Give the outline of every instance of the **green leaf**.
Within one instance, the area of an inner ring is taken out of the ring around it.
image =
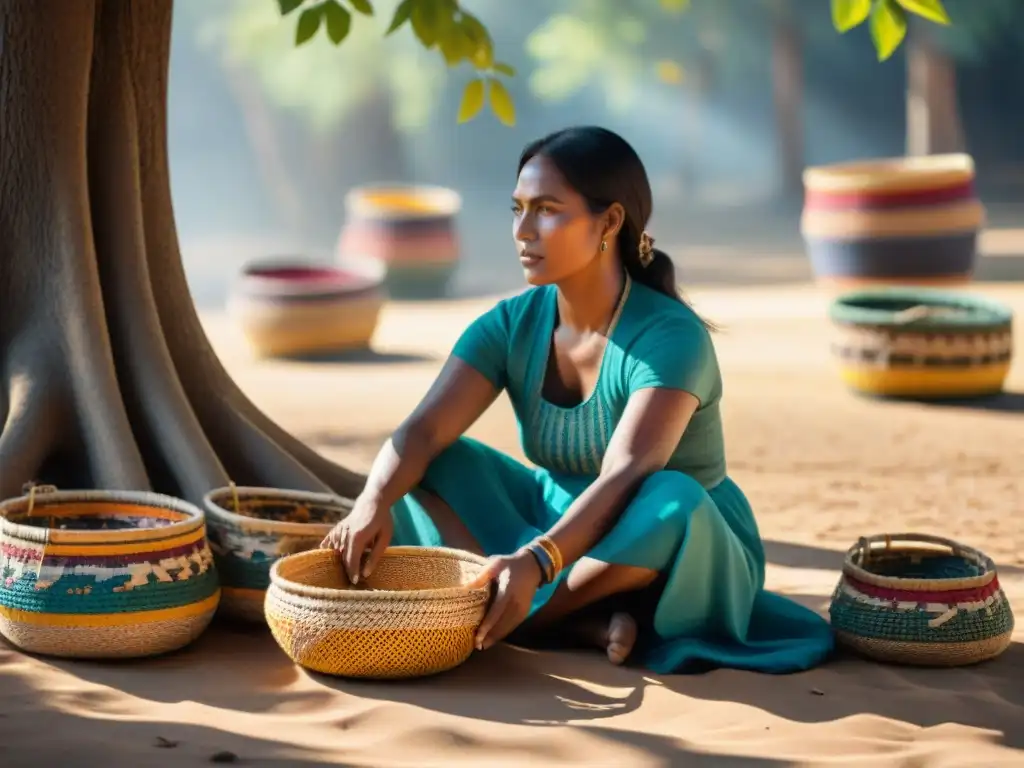
[[[503,84],[497,79],[493,77],[489,79],[489,97],[491,108],[493,112],[504,125],[508,126],[514,126],[516,121],[515,105],[510,94]]]
[[[329,39],[336,45],[340,44],[347,36],[351,28],[352,18],[351,13],[334,0],[330,0],[323,5],[323,14]]]
[[[483,108],[485,101],[485,82],[481,79],[475,79],[468,82],[464,90],[458,112],[458,122],[463,123],[467,122],[475,117]]]
[[[460,27],[454,26],[449,33],[439,40],[438,45],[448,66],[454,66],[473,54],[474,44]]]
[[[864,22],[870,14],[872,7],[872,0],[832,0],[831,5],[833,26],[839,33],[844,33]]]
[[[875,0],[875,4],[871,14],[870,25],[871,34],[877,53],[879,62],[889,58],[899,46],[905,37],[907,30],[907,19],[903,8],[896,4],[895,0]]]
[[[935,23],[943,25],[949,25],[951,20],[946,11],[941,0],[898,0],[900,6],[906,10]]]
[[[515,69],[510,65],[501,62],[497,62],[493,65],[493,69],[497,72],[504,74],[510,77],[514,77],[516,73]]]
[[[301,45],[311,39],[319,29],[324,9],[324,5],[318,5],[304,11],[299,17],[297,24],[295,42],[297,46]]]
[[[690,7],[690,0],[660,0],[660,4],[663,9],[672,13],[680,13],[686,10]]]
[[[370,0],[348,0],[353,9],[362,14],[368,16],[374,16],[374,9]]]
[[[278,0],[279,9],[282,16],[286,16],[301,6],[305,0]]]
[[[409,21],[414,3],[413,0],[403,0],[396,8],[391,22],[385,34],[386,37],[394,32],[408,21]]]
[[[458,25],[469,41],[469,57],[476,68],[481,69],[491,69],[494,63],[493,52],[493,42],[486,28],[478,18],[463,10]]]
[[[431,0],[419,0],[412,9],[411,20],[414,32],[425,48],[431,49],[438,41],[441,24],[438,6]]]

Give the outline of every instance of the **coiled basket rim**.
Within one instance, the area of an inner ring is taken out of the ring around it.
[[[234,512],[222,505],[222,501],[231,504],[235,492],[241,500],[246,496],[325,507],[339,508],[343,513],[338,520],[343,519],[351,510],[353,503],[336,494],[253,486],[236,486],[233,491],[231,487],[223,487],[212,490],[203,497],[203,504],[209,518],[215,525],[220,521],[251,529],[259,529],[283,535],[326,535],[336,524],[328,523],[304,523],[270,520],[265,518],[242,515]]]
[[[339,556],[334,549],[320,548],[286,556],[275,561],[270,570],[271,587],[287,595],[334,602],[364,601],[377,602],[441,601],[464,597],[473,594],[487,595],[491,591],[488,585],[472,589],[465,587],[450,587],[430,589],[383,590],[342,589],[315,587],[291,580],[284,575],[292,566],[303,561],[331,558],[337,561]],[[482,567],[486,565],[488,559],[469,552],[448,547],[392,546],[386,549],[383,558],[398,556],[454,559]],[[339,560],[338,567],[342,567]]]
[[[896,156],[843,162],[807,167],[802,174],[805,190],[838,193],[868,193],[939,187],[972,181],[976,175],[974,159],[968,153],[945,153],[925,156]]]
[[[994,561],[979,550],[948,538],[921,533],[892,533],[862,537],[848,549],[844,558],[843,573],[851,578],[876,586],[910,591],[939,592],[975,589],[987,586],[997,577],[997,570]],[[874,551],[920,552],[936,552],[935,546],[948,549],[952,555],[968,560],[984,569],[983,573],[976,576],[947,578],[910,578],[880,575],[864,568],[864,555]],[[912,546],[921,544],[934,545],[929,548]]]
[[[189,533],[205,525],[205,515],[199,507],[182,499],[149,491],[65,490],[38,491],[34,493],[8,499],[0,503],[0,535],[38,543],[72,543],[77,544],[142,542],[162,539]],[[12,515],[29,512],[30,506],[33,513],[50,507],[80,504],[91,505],[105,503],[131,506],[143,509],[157,509],[180,513],[186,516],[184,520],[172,521],[166,525],[150,528],[133,528],[110,530],[74,530],[46,528],[23,524],[11,519]]]
[[[412,220],[440,218],[454,216],[461,210],[463,203],[462,195],[452,188],[439,185],[398,182],[390,183],[382,182],[374,184],[362,185],[351,190],[345,197],[345,207],[351,213],[359,217]],[[371,198],[388,194],[405,195],[419,199],[427,203],[430,208],[426,210],[406,209],[397,209],[380,205]]]
[[[835,323],[901,329],[911,329],[971,331],[1008,328],[1013,322],[1013,310],[1002,302],[966,293],[935,288],[903,286],[887,286],[846,292],[834,297],[829,306],[829,319]],[[963,314],[949,315],[926,315],[905,320],[900,317],[900,313],[887,308],[866,305],[886,302],[917,305],[939,309],[963,310]]]

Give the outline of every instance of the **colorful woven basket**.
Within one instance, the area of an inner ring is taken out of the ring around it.
[[[220,590],[207,539],[202,511],[183,501],[154,493],[33,490],[26,496],[5,501],[0,507],[0,631],[15,646],[32,653],[77,658],[117,658],[149,656],[176,650],[192,642],[206,629],[218,606]]]
[[[271,573],[272,584],[266,596],[266,617],[276,641],[295,663],[314,671],[339,676],[376,679],[420,677],[446,671],[463,663],[473,653],[475,633],[485,614],[490,587],[471,590],[464,586],[476,576],[487,562],[482,558],[456,549],[418,547],[390,547],[365,585],[351,587],[334,551],[321,549],[284,558],[275,563]]]
[[[1010,645],[1014,622],[1011,607],[999,584],[994,562],[977,550],[944,538],[919,534],[894,534],[863,538],[847,552],[841,578],[831,599],[830,621],[840,643],[878,661],[927,666],[961,666],[997,657]]]
[[[957,292],[908,287],[874,288],[842,295],[832,301],[829,312],[833,327],[832,353],[838,362],[843,381],[853,389],[867,394],[924,399],[972,397],[995,394],[1001,391],[1011,368],[1013,343],[1011,309],[1001,304]]]
[[[974,191],[975,170],[972,158],[964,153],[919,157],[901,157],[807,168],[804,174],[805,200],[801,228],[814,273],[820,283],[845,287],[866,284],[952,285],[969,282],[975,266],[978,234],[986,219],[985,209]]]
[[[238,620],[263,623],[265,593],[270,583],[270,568],[279,558],[318,547],[328,533],[351,510],[351,503],[333,495],[263,488],[227,487],[212,491],[204,499],[210,540],[222,585],[221,614]]]
[[[353,190],[346,198],[346,223],[339,238],[337,250],[339,259],[343,262],[355,255],[380,260],[386,267],[386,286],[390,295],[399,298],[437,298],[445,295],[460,258],[460,242],[456,222],[462,203],[461,196],[453,190],[437,186],[393,185],[389,186],[369,186]]]
[[[383,269],[368,262],[353,262],[345,266],[326,266],[298,260],[276,260],[247,264],[232,289],[228,303],[228,311],[243,333],[256,355],[262,357],[297,357],[335,354],[369,347],[387,297],[383,284]]]

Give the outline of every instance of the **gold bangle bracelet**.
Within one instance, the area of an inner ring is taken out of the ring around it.
[[[548,535],[541,535],[535,539],[536,543],[545,550],[552,562],[553,572],[552,581],[564,569],[564,561],[561,553],[556,543]]]

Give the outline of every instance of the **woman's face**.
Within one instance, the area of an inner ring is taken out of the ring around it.
[[[527,282],[536,285],[556,283],[582,270],[599,256],[601,243],[607,229],[607,215],[592,215],[583,197],[571,188],[551,161],[544,156],[535,156],[524,165],[513,193],[513,234]]]

